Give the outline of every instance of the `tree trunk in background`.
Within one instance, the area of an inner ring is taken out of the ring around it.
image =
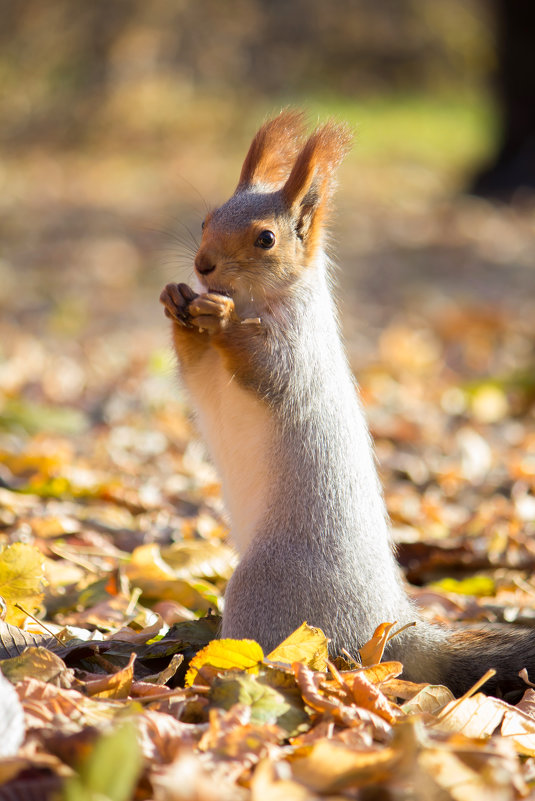
[[[509,201],[523,192],[535,191],[535,0],[495,0],[497,29],[498,79],[498,100],[502,117],[501,139],[497,155],[493,163],[475,178],[471,191],[475,194]]]

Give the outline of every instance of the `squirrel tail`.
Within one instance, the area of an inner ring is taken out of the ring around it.
[[[518,628],[505,625],[472,626],[455,629],[433,626],[424,623],[416,626],[402,645],[398,656],[404,664],[406,677],[414,681],[432,681],[448,686],[457,697],[469,690],[490,668],[497,672],[483,686],[484,693],[515,701],[529,686],[519,674],[525,668],[529,680],[535,680],[535,630]]]
[[[461,695],[472,686],[488,669],[493,668],[497,673],[482,687],[485,693],[508,699],[513,699],[529,687],[519,675],[524,668],[532,681],[535,677],[535,631],[507,626],[489,626],[487,627],[472,627],[456,631],[447,638],[443,654],[444,663],[440,666],[444,682],[456,695]]]

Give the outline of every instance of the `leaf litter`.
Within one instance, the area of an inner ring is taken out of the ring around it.
[[[111,153],[107,161],[108,203],[120,222],[112,240],[134,256],[130,270],[119,270],[108,233],[91,227],[99,204],[75,209],[86,237],[78,242],[68,223],[73,210],[59,183],[54,189],[58,207],[27,202],[21,215],[45,256],[37,258],[22,248],[11,216],[6,218],[4,272],[8,277],[0,300],[0,796],[80,801],[107,799],[299,801],[369,797],[503,801],[531,796],[535,782],[535,705],[530,679],[517,706],[486,696],[484,685],[462,699],[454,699],[447,688],[404,681],[401,664],[381,661],[385,643],[396,631],[395,621],[385,621],[361,652],[361,663],[327,660],[327,645],[321,631],[305,625],[267,656],[256,643],[217,641],[225,585],[235,566],[217,477],[196,440],[185,401],[177,384],[157,297],[164,283],[179,276],[149,263],[151,246],[139,233],[153,215],[164,217],[157,195],[169,179],[160,154],[150,165],[155,178],[144,208],[125,206],[124,194],[113,195],[114,180],[126,166]],[[493,208],[478,200],[420,197],[404,171],[398,171],[403,187],[382,187],[365,164],[365,180],[348,181],[339,226],[345,233],[341,264],[360,264],[358,278],[349,269],[340,279],[346,337],[375,442],[393,533],[412,597],[426,618],[439,623],[495,621],[534,626],[535,506],[535,311],[532,292],[535,239],[532,210]],[[22,155],[16,165],[19,184],[31,199],[36,191]],[[99,252],[94,264],[77,264],[75,250],[92,246]],[[406,205],[385,205],[385,193],[408,198]],[[24,265],[27,296],[15,279]]]

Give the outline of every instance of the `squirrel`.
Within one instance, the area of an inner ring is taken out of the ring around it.
[[[383,621],[395,621],[401,626],[417,621],[387,643],[386,656],[404,663],[404,677],[416,682],[445,684],[458,696],[472,686],[489,667],[497,671],[484,689],[507,698],[526,688],[518,672],[535,664],[535,634],[505,626],[445,627],[423,621],[407,595],[396,559],[368,428],[342,343],[330,283],[330,264],[325,252],[326,223],[335,184],[334,173],[351,146],[353,135],[347,126],[328,120],[306,137],[304,113],[286,109],[259,129],[245,158],[236,190],[229,200],[206,216],[195,261],[196,290],[183,283],[169,283],[159,297],[172,324],[172,336],[184,383],[192,399],[198,425],[222,479],[223,496],[231,519],[231,538],[241,558],[226,590],[221,637],[256,639],[268,653],[304,621],[325,631],[331,656],[347,653],[358,660],[358,651]]]

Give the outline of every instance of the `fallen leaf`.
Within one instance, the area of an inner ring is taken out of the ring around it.
[[[0,659],[7,659],[21,654],[27,646],[42,646],[47,648],[58,642],[48,635],[36,634],[22,629],[16,626],[8,624],[0,619]]]
[[[455,697],[447,687],[440,685],[427,685],[421,689],[408,701],[400,707],[405,714],[419,714],[424,713],[433,715],[455,700]]]
[[[267,660],[274,662],[279,662],[291,665],[293,662],[300,661],[312,669],[322,671],[326,669],[328,657],[328,641],[321,629],[310,626],[305,622],[291,634],[267,656]]]
[[[254,723],[276,725],[283,729],[287,736],[293,736],[309,725],[309,717],[305,711],[300,692],[297,688],[293,676],[270,670],[262,669],[258,675],[232,672],[214,679],[210,696],[211,702],[218,707],[229,711],[236,703],[250,708],[250,720]]]
[[[89,799],[104,798],[114,801],[127,801],[131,798],[139,776],[143,768],[143,760],[138,740],[136,726],[131,723],[124,723],[112,732],[104,734],[98,739],[89,755],[78,767],[78,775],[66,780],[63,797],[65,801],[89,801]]]
[[[385,720],[389,723],[393,723],[395,719],[394,710],[390,703],[378,687],[371,682],[366,676],[361,673],[355,673],[347,683],[351,689],[353,697],[357,705],[374,713]]]
[[[390,631],[396,623],[382,623],[376,629],[371,639],[359,649],[361,660],[363,666],[370,666],[380,663],[385,648],[389,638]]]
[[[128,663],[124,668],[114,673],[105,676],[101,679],[86,682],[85,686],[85,690],[88,696],[96,698],[108,698],[119,699],[128,697],[132,686],[134,671],[134,665],[136,654],[132,653]]]
[[[309,753],[303,757],[298,756],[291,761],[292,777],[313,791],[330,795],[350,787],[386,781],[391,775],[401,756],[389,747],[373,748],[359,752],[339,742],[331,740],[321,740],[313,745]]]
[[[190,686],[194,683],[198,672],[203,666],[207,665],[218,670],[224,670],[236,668],[250,672],[257,672],[264,657],[261,647],[253,640],[220,639],[213,641],[199,651],[192,660],[185,681],[186,686]]]
[[[110,721],[117,714],[124,709],[124,704],[117,701],[92,700],[76,690],[59,688],[33,678],[28,678],[17,683],[16,691],[24,709],[25,719],[27,729],[40,729],[52,726],[68,732],[78,731],[89,725],[100,726]]]
[[[50,650],[41,646],[29,647],[20,655],[0,661],[0,669],[13,684],[25,678],[34,678],[51,683],[59,687],[67,688],[71,686],[74,680],[74,672],[67,668],[63,660]]]
[[[41,602],[43,597],[44,571],[44,560],[40,551],[32,546],[24,543],[15,543],[0,550],[0,595],[6,603],[7,607],[6,623],[18,625],[23,623],[27,616],[24,612],[14,605],[19,604],[30,612],[34,612]]]
[[[460,702],[456,700],[451,701],[441,712],[440,716],[435,724],[435,728],[445,731],[461,733],[470,738],[483,738],[488,737],[495,731],[502,721],[505,711],[503,703],[494,698],[486,696],[481,692],[471,697],[463,698]]]

